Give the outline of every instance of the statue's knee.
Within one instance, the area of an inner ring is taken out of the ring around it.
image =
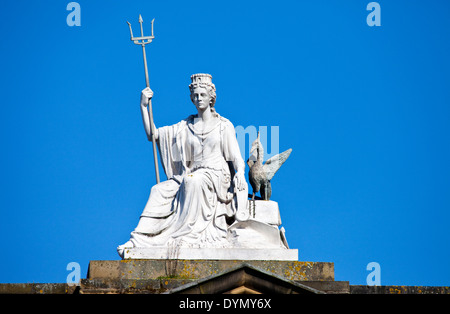
[[[152,186],[151,190],[151,194],[157,193],[158,189],[156,185],[155,185],[153,186]]]
[[[154,195],[154,196],[158,194],[159,194],[163,193],[161,191],[165,189],[163,187],[160,182],[159,184],[157,184],[151,187],[151,194],[149,195]]]
[[[202,181],[199,175],[193,174],[188,174],[185,178],[184,180],[186,188],[187,187],[197,187],[201,185],[201,181]]]

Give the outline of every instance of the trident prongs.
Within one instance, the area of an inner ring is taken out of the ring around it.
[[[129,25],[131,39],[135,44],[144,46],[147,44],[151,43],[154,38],[153,30],[154,18],[151,22],[151,36],[144,36],[143,31],[143,20],[140,14],[139,16],[139,20],[141,32],[141,37],[134,37],[133,35],[132,28],[131,24],[127,21],[128,27]]]

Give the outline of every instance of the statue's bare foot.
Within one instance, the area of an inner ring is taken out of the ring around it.
[[[134,247],[134,245],[131,241],[127,241],[127,242],[117,247],[117,251],[119,255],[123,260],[124,257],[124,250],[127,249]]]

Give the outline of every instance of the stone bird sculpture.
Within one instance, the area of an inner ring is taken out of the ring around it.
[[[293,149],[289,149],[281,153],[270,158],[263,165],[264,150],[260,140],[259,131],[257,138],[252,144],[250,152],[250,156],[247,162],[250,169],[248,174],[249,176],[249,181],[253,190],[252,200],[254,200],[256,192],[260,192],[262,200],[269,200],[272,193],[271,185],[270,181],[281,166],[287,159]]]

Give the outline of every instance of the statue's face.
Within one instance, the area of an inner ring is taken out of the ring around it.
[[[200,87],[196,87],[192,90],[191,94],[191,98],[193,102],[198,110],[206,110],[209,106],[211,102],[212,97],[209,94],[206,88]]]

